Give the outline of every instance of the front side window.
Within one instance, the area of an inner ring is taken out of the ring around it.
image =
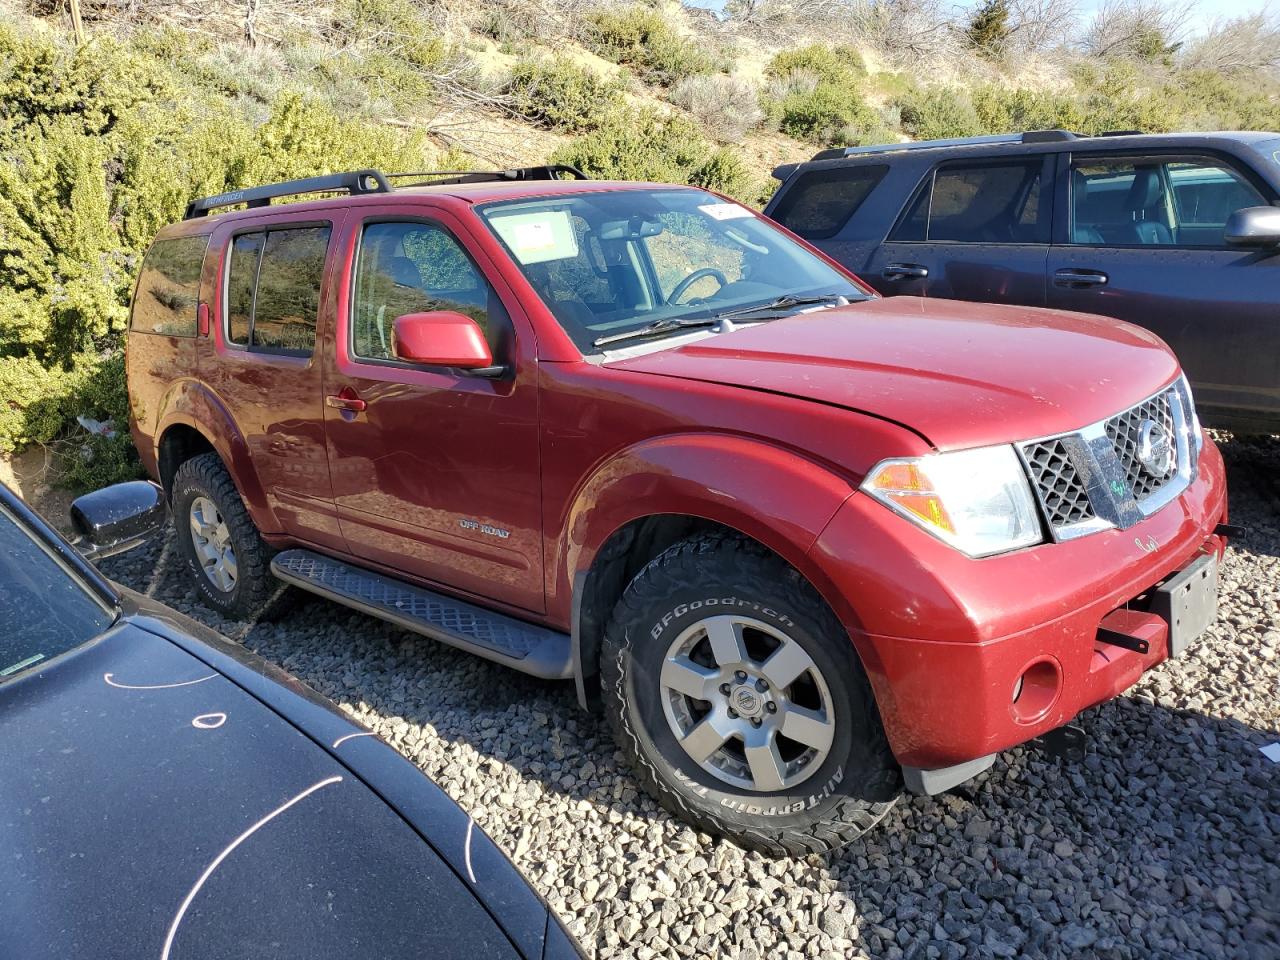
[[[908,211],[889,238],[894,241],[1029,244],[1049,243],[1050,218],[1041,185],[1042,158],[1034,157],[1020,162],[985,162],[949,164],[939,168],[917,193]]]
[[[1227,164],[1210,158],[1079,158],[1073,158],[1071,178],[1072,208],[1071,242],[1084,245],[1143,246],[1225,247],[1224,232],[1227,220],[1235,210],[1267,202],[1253,186]]]
[[[806,240],[829,239],[841,230],[888,171],[887,165],[848,165],[809,171],[800,175],[795,183],[783,196],[770,216]]]
[[[494,349],[503,309],[493,290],[455,238],[445,228],[433,223],[413,221],[368,224],[363,230],[357,263],[352,321],[352,341],[355,354],[364,359],[393,360],[393,328],[396,318],[413,312],[452,311],[468,315],[479,324]]]
[[[657,322],[705,318],[787,297],[842,297],[862,300],[866,295],[848,277],[796,243],[751,210],[694,188],[589,192],[528,200],[499,201],[482,206],[481,215],[552,313],[584,353],[599,352],[595,340],[636,330]]]
[[[131,316],[131,331],[193,338],[196,334],[201,271],[208,242],[208,236],[194,236],[157,241],[146,254],[140,273]]]
[[[4,510],[0,508],[0,683],[96,637],[110,626],[113,617],[31,534]]]
[[[233,238],[226,287],[227,338],[234,344],[271,352],[309,354],[314,346],[321,286],[330,228],[325,226],[277,229],[237,235]]]

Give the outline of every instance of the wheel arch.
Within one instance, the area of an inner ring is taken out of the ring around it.
[[[698,434],[651,441],[629,449],[599,468],[580,490],[565,526],[561,587],[569,596],[574,671],[580,704],[591,710],[599,706],[598,663],[604,629],[613,608],[630,580],[647,564],[673,544],[695,533],[719,529],[757,542],[806,578],[843,621],[841,605],[832,602],[832,584],[808,552],[836,511],[854,491],[849,481],[822,465],[776,446],[744,437]]]
[[[155,455],[159,479],[167,495],[171,495],[173,478],[181,464],[202,453],[213,452],[223,461],[255,525],[264,533],[276,532],[279,528],[252,460],[247,440],[222,401],[204,385],[194,381],[185,381],[176,385],[167,397],[155,442]]]

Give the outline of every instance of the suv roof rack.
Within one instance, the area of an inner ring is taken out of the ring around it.
[[[590,179],[582,170],[570,165],[556,164],[492,171],[444,171],[399,173],[387,174],[371,169],[300,179],[233,191],[194,200],[189,203],[184,214],[184,220],[201,217],[219,207],[244,204],[251,208],[268,206],[275,199],[317,193],[343,193],[354,195],[392,192],[395,188],[390,181],[407,178],[419,178],[414,182],[402,186],[444,185],[483,182],[563,179],[561,173],[570,174],[573,179]]]
[[[848,156],[921,149],[932,149],[957,146],[1057,142],[1077,139],[1077,135],[1069,131],[1054,129],[1016,133],[921,141],[826,149],[814,155],[812,161],[843,158]]]

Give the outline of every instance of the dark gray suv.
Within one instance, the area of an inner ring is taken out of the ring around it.
[[[783,182],[764,212],[855,272],[883,293],[1044,306],[1109,315],[1152,329],[1176,351],[1193,383],[1201,416],[1208,424],[1248,432],[1280,432],[1280,133],[1116,134],[1088,137],[1055,130],[968,139],[837,149],[820,152],[812,161],[778,167],[773,175]]]

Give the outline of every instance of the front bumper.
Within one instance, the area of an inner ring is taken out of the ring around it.
[[[812,558],[829,580],[823,586],[850,633],[871,682],[892,749],[902,766],[930,770],[966,763],[1029,740],[1066,723],[1088,707],[1118,695],[1168,656],[1168,627],[1157,615],[1129,609],[1132,601],[1209,551],[1221,556],[1226,541],[1213,530],[1227,519],[1226,483],[1221,455],[1206,439],[1195,480],[1175,501],[1127,530],[1109,530],[1063,543],[1051,543],[979,560],[967,558],[864,496],[851,496],[812,548]],[[1146,654],[1099,641],[1100,627],[1146,638]],[[1027,683],[1015,704],[1019,679],[1037,663],[1028,700]]]

